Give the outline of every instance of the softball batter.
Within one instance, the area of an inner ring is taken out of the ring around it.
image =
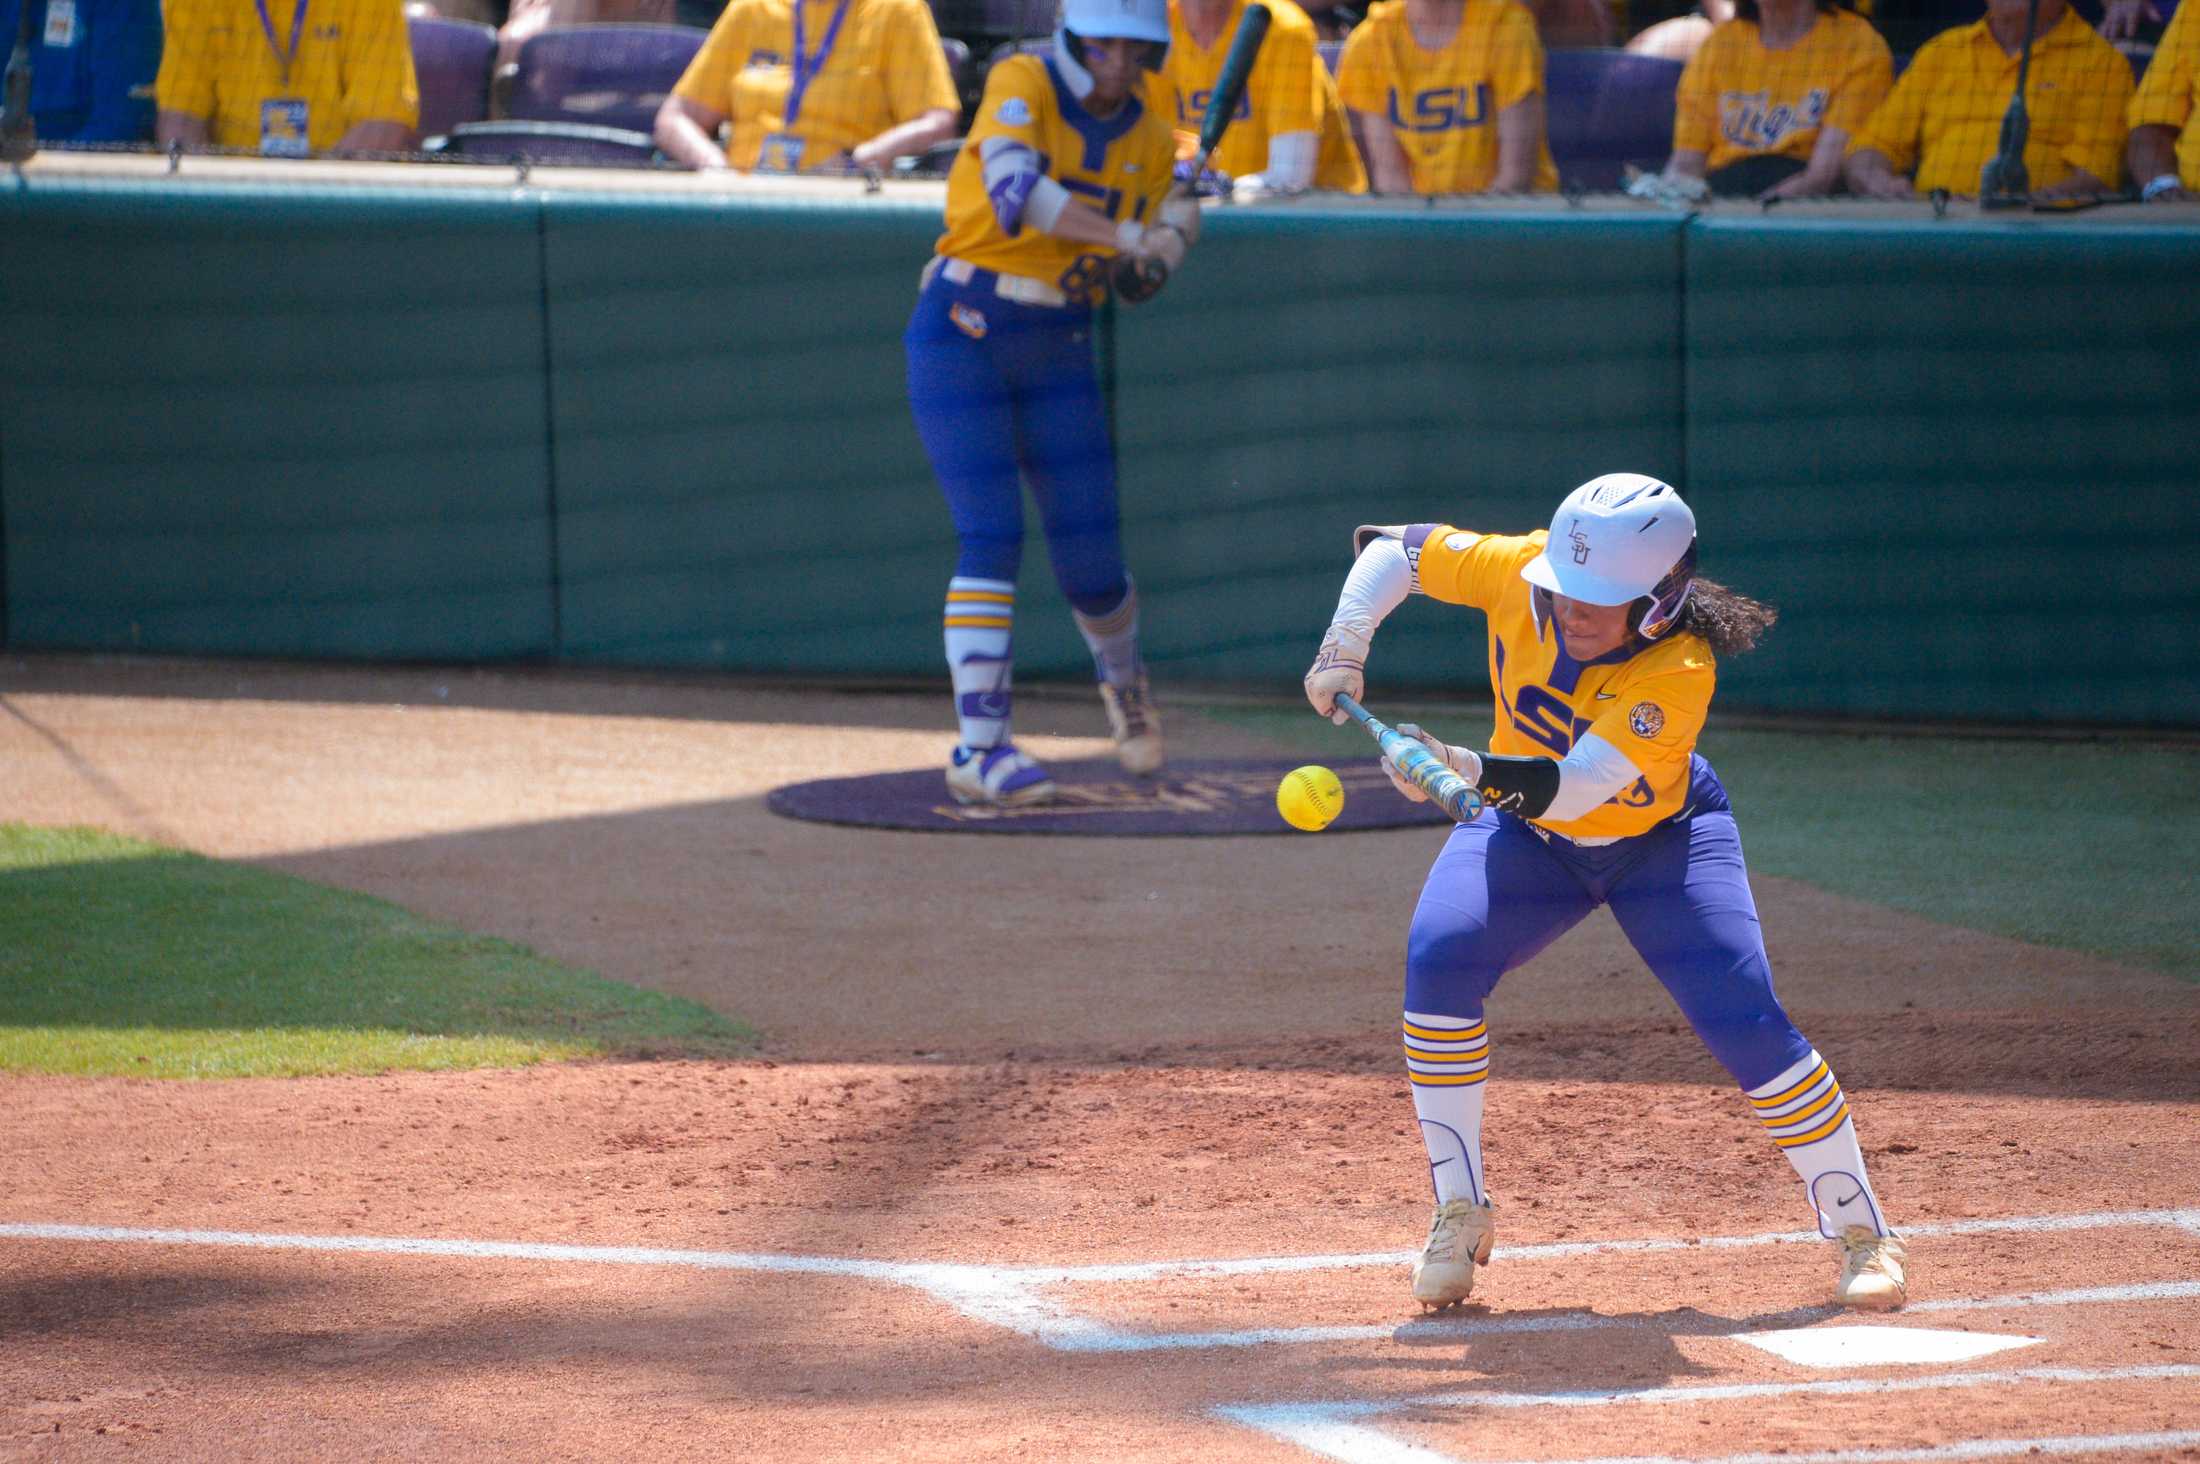
[[[1513,538],[1427,524],[1360,529],[1360,552],[1305,686],[1314,709],[1342,722],[1336,694],[1360,695],[1373,631],[1413,591],[1485,612],[1496,719],[1488,753],[1478,754],[1406,727],[1483,793],[1493,812],[1456,828],[1428,876],[1409,932],[1403,1025],[1406,1066],[1436,1189],[1436,1216],[1411,1282],[1416,1299],[1432,1307],[1463,1301],[1492,1248],[1494,1216],[1481,1155],[1483,1096],[1491,1049],[1483,1005],[1494,986],[1602,903],[1746,1096],[1757,1118],[1803,1179],[1822,1234],[1838,1242],[1843,1260],[1834,1299],[1847,1306],[1891,1310],[1905,1301],[1904,1251],[1873,1194],[1843,1093],[1827,1064],[1792,1024],[1775,995],[1734,818],[1715,772],[1694,749],[1712,697],[1718,658],[1749,650],[1774,620],[1773,610],[1697,575],[1694,514],[1668,484],[1625,472],[1593,479],[1566,496],[1548,530]],[[1425,796],[1391,771],[1408,798]]]
[[[1153,773],[1164,763],[1163,743],[1138,645],[1138,603],[1120,543],[1116,467],[1095,371],[1090,329],[1092,303],[1111,284],[1126,302],[1147,299],[1181,262],[1197,231],[1197,204],[1167,197],[1174,156],[1173,133],[1140,99],[1145,74],[1159,69],[1170,37],[1166,0],[1067,0],[1051,58],[1016,54],[996,64],[947,186],[946,223],[905,336],[910,398],[919,434],[950,507],[961,549],[944,608],[944,637],[961,735],[945,777],[957,802],[1014,805],[1045,801],[1055,792],[1049,773],[1011,741],[1012,630],[1023,529],[1021,479],[1027,478],[1041,514],[1055,574],[1092,656],[1120,761],[1133,773]]]

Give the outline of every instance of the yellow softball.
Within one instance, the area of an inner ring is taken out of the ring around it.
[[[1313,832],[1326,828],[1341,812],[1344,804],[1344,790],[1336,774],[1325,766],[1308,765],[1294,769],[1283,777],[1277,791],[1277,808],[1283,819],[1298,830]]]

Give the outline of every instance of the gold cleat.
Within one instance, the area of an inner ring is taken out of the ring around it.
[[[1423,1253],[1412,1269],[1412,1294],[1426,1309],[1440,1309],[1462,1303],[1472,1292],[1475,1267],[1488,1264],[1494,1240],[1494,1206],[1461,1199],[1443,1203],[1437,1206]]]
[[[1892,1234],[1878,1234],[1863,1226],[1848,1227],[1838,1240],[1842,1250],[1842,1268],[1834,1298],[1839,1305],[1866,1310],[1892,1311],[1901,1307],[1906,1299],[1906,1248],[1902,1239]]]

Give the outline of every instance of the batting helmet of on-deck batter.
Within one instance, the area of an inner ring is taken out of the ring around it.
[[[1610,473],[1583,483],[1563,500],[1553,518],[1546,550],[1521,568],[1522,577],[1538,589],[1589,604],[1611,606],[1649,599],[1636,631],[1646,639],[1656,639],[1675,624],[1694,584],[1696,527],[1693,513],[1669,484],[1638,473]]]
[[[1159,72],[1171,39],[1167,0],[1064,0],[1055,40],[1056,61],[1080,98],[1089,93],[1091,85],[1080,41],[1086,39],[1129,38],[1149,43],[1144,69]]]

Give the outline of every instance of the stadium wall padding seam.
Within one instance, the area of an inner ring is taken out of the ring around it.
[[[539,299],[538,319],[541,343],[545,465],[544,482],[547,553],[547,591],[549,599],[549,658],[556,660],[564,657],[563,600],[559,521],[556,382],[550,294],[548,205],[546,197],[537,193],[534,210]]]

